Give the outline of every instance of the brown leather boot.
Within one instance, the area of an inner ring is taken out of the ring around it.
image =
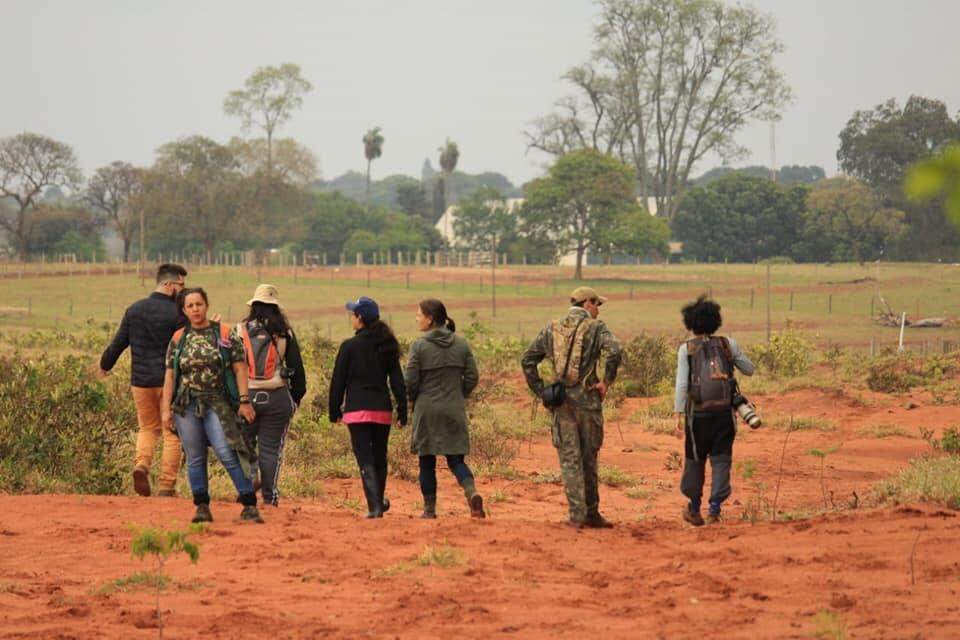
[[[151,490],[149,478],[149,471],[146,467],[140,466],[136,466],[133,471],[133,483],[135,491],[139,496],[149,497],[151,494]]]
[[[474,494],[468,502],[470,507],[471,517],[478,518],[486,518],[483,503],[483,498],[478,494]]]

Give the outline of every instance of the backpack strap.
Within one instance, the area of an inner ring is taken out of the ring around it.
[[[174,388],[174,396],[179,391],[180,381],[180,360],[185,342],[187,327],[181,327],[174,332],[172,340],[176,345],[173,356]]]
[[[585,318],[581,318],[578,322],[570,338],[570,343],[567,351],[564,369],[560,379],[566,384],[566,380],[573,349],[576,343],[577,333]]]

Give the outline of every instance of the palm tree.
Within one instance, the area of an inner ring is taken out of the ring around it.
[[[373,160],[381,157],[384,140],[380,127],[374,127],[366,132],[363,138],[364,150],[364,154],[367,161],[366,184],[366,207],[369,211],[370,199],[371,171],[371,165]]]
[[[450,193],[449,184],[449,178],[456,168],[459,158],[459,150],[456,143],[447,138],[445,144],[437,149],[440,153],[439,161],[444,177],[444,187],[442,191],[444,199],[443,206],[443,212],[445,213],[447,207],[446,202],[446,194]],[[449,229],[447,229],[447,237],[449,237]],[[449,218],[447,224],[449,227]]]

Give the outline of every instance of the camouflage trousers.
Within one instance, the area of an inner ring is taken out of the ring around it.
[[[553,445],[557,448],[564,487],[569,507],[569,516],[572,521],[582,522],[599,514],[598,453],[603,441],[603,416],[601,411],[579,409],[569,403],[565,403],[555,410],[552,431]]]

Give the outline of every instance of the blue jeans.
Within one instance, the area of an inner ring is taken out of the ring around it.
[[[431,455],[419,456],[419,480],[423,496],[436,496],[437,492],[436,463],[438,457]],[[474,479],[470,469],[466,464],[464,455],[448,455],[446,458],[448,467],[461,485],[473,487]]]
[[[228,473],[239,495],[254,494],[252,480],[244,474],[236,453],[228,444],[220,419],[214,411],[208,410],[202,418],[197,418],[195,402],[191,402],[183,416],[174,414],[174,421],[184,449],[189,483],[194,496],[208,496],[208,471],[207,466],[208,446],[212,448]]]

